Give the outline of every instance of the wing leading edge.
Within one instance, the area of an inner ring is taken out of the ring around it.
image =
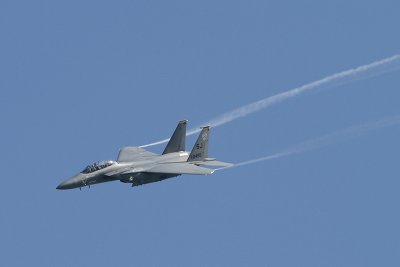
[[[118,157],[117,162],[129,162],[143,160],[149,159],[154,157],[158,155],[155,153],[150,152],[142,148],[138,147],[124,147],[120,149]]]

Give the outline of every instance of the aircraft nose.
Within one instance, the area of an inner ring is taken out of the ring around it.
[[[65,189],[69,189],[76,188],[82,186],[81,181],[79,178],[79,176],[74,176],[59,184],[56,188],[57,189],[61,189],[61,190]]]

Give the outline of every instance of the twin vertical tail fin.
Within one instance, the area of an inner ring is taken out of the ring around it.
[[[188,158],[187,162],[192,163],[196,165],[201,166],[205,165],[205,166],[228,167],[233,166],[233,164],[219,161],[216,161],[215,158],[208,158],[208,148],[209,134],[210,126],[205,126],[207,127],[203,127],[201,132]]]
[[[178,124],[172,136],[162,154],[166,154],[175,152],[184,151],[185,151],[185,147],[186,131],[187,120],[181,120]]]
[[[208,148],[209,132],[210,126],[205,126],[207,127],[202,127],[202,130],[191,152],[187,161],[189,162],[198,161],[203,161],[207,160],[208,154]]]

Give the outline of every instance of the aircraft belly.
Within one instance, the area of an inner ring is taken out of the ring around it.
[[[130,183],[132,183],[132,186],[136,186],[150,183],[157,182],[170,178],[175,177],[181,175],[179,174],[172,174],[152,173],[137,173],[133,174],[127,174],[121,175],[121,182]]]

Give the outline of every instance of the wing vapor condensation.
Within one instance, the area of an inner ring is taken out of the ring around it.
[[[296,145],[277,153],[270,155],[237,163],[231,166],[219,168],[218,170],[243,166],[256,163],[270,160],[292,155],[316,149],[359,136],[368,132],[400,124],[400,114],[398,116],[387,118],[381,120],[370,122],[363,124],[354,126],[340,130],[334,132]]]
[[[332,87],[378,75],[394,70],[400,67],[398,63],[400,62],[400,55],[395,55],[390,57],[364,65],[327,76],[321,79],[304,85],[257,101],[243,106],[223,114],[203,124],[204,125],[210,125],[213,127],[219,126],[240,118],[244,117],[276,104],[310,91],[322,88]],[[164,139],[159,141],[148,144],[140,147],[147,147],[162,144],[168,142],[170,139]],[[195,134],[201,131],[200,127],[196,127],[187,131],[187,136]]]

